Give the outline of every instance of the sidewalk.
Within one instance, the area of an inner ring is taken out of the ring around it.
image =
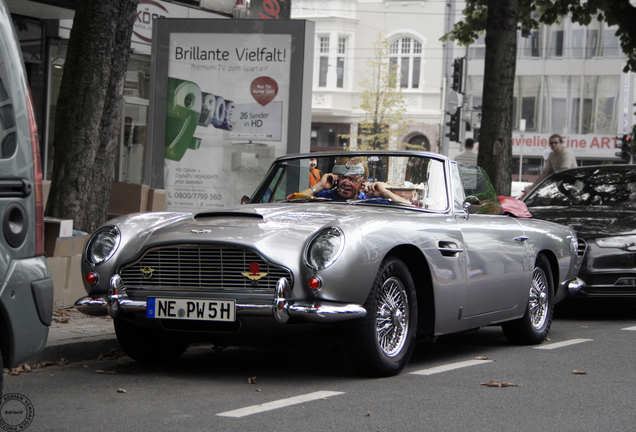
[[[47,347],[84,342],[91,342],[101,340],[116,338],[113,325],[113,321],[110,316],[96,317],[86,315],[73,308],[57,309],[53,313],[53,319],[49,331],[49,335],[47,343]]]
[[[117,342],[112,319],[110,316],[98,317],[87,316],[72,308],[54,310],[46,347],[41,353],[30,359],[25,363],[32,365],[44,362],[56,362],[62,359],[70,362],[91,360],[95,360],[102,356],[106,357],[115,350],[122,351]]]

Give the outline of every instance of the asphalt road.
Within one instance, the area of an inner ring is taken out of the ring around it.
[[[382,379],[368,379],[355,377],[335,338],[325,335],[276,342],[255,348],[215,350],[208,346],[191,347],[183,357],[171,366],[142,366],[125,356],[76,362],[5,377],[5,392],[22,394],[33,404],[33,420],[26,431],[124,430],[129,431],[448,431],[527,431],[546,430],[571,431],[632,431],[636,418],[633,399],[636,386],[636,302],[615,301],[560,305],[548,341],[539,347],[508,345],[499,327],[495,327],[439,338],[436,343],[419,343],[407,368],[399,376]],[[482,385],[491,381],[506,383],[502,388]]]

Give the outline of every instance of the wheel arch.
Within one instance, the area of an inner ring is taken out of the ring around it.
[[[401,245],[395,247],[388,252],[387,257],[391,256],[396,257],[403,261],[408,268],[414,283],[417,295],[418,303],[418,338],[426,336],[431,336],[434,334],[435,320],[435,310],[434,295],[430,268],[425,256],[420,249],[413,245]]]
[[[558,260],[556,256],[553,251],[549,250],[542,250],[537,254],[537,258],[540,255],[544,255],[548,260],[550,267],[552,275],[552,280],[554,289],[554,293],[555,299],[559,288],[559,267]]]

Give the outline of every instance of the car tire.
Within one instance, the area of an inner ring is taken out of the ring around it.
[[[554,308],[554,285],[551,268],[548,259],[543,255],[538,255],[533,272],[528,303],[524,316],[520,319],[507,323],[502,326],[504,334],[508,341],[515,344],[526,345],[538,344],[542,342],[546,339],[549,332],[553,316]]]
[[[121,347],[129,357],[141,363],[156,364],[172,362],[181,356],[187,349],[189,345],[189,341],[185,340],[162,338],[150,330],[134,324],[122,319],[114,319],[114,326],[117,338]]]
[[[347,345],[349,356],[358,372],[366,376],[384,377],[398,374],[408,362],[414,348],[417,330],[418,314],[417,296],[413,280],[407,267],[399,258],[389,257],[383,261],[364,306],[367,311],[367,316],[349,323]]]

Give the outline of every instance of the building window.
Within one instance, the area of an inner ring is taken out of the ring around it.
[[[485,33],[480,34],[475,42],[469,46],[469,58],[474,59],[481,60],[485,59],[485,53],[486,49],[485,44]]]
[[[618,104],[620,93],[620,76],[587,76],[584,78],[583,91],[583,97],[586,103],[583,108],[582,119],[583,133],[612,134],[617,130],[618,124]]]
[[[320,43],[319,47],[320,51],[319,66],[319,80],[318,87],[327,87],[327,80],[329,61],[329,56],[328,58],[329,50],[329,37],[320,37]]]
[[[548,36],[548,58],[563,58],[564,31],[564,26],[562,21],[560,24],[555,24],[547,28]]]
[[[541,48],[542,43],[541,38],[541,30],[531,30],[529,36],[525,37],[518,37],[519,44],[518,51],[518,57],[523,58],[541,58]]]
[[[580,103],[581,91],[581,78],[578,76],[548,76],[546,79],[543,112],[543,133],[557,133],[562,134],[579,133],[581,105]]]
[[[391,66],[396,65],[401,77],[398,84],[402,88],[409,88],[414,89],[419,88],[420,84],[422,48],[422,43],[415,39],[407,37],[401,37],[391,41],[389,47],[389,59]]]
[[[430,151],[430,143],[427,137],[421,134],[419,134],[409,139],[408,144],[409,144],[408,149],[426,151]]]
[[[547,76],[545,82],[545,87],[543,99],[543,133],[576,134],[613,134],[618,128],[618,102],[620,98],[620,76]]]
[[[617,27],[610,28],[603,28],[602,54],[600,54],[604,57],[619,57],[623,55],[622,48],[621,50],[619,39],[616,35]]]
[[[566,40],[565,44],[569,49],[568,57],[571,58],[580,59],[584,58],[584,55],[586,51],[585,40],[585,27],[575,23],[571,23],[571,27],[570,31],[566,35]]]
[[[341,149],[349,145],[349,139],[341,136],[342,135],[350,135],[350,124],[329,124],[313,123],[311,129],[311,151],[325,151]]]
[[[536,131],[538,128],[537,120],[538,108],[538,101],[540,100],[541,84],[541,76],[518,76],[515,80],[515,84],[513,100],[513,111],[514,129],[518,130],[522,118],[526,123],[526,131]]]
[[[345,63],[345,59],[347,40],[345,37],[339,37],[338,42],[337,73],[337,88],[343,88],[344,86]]]
[[[475,75],[469,75],[467,78],[467,84],[465,88],[466,94],[467,99],[468,97],[468,109],[471,110],[478,108],[481,108],[482,104],[483,96],[483,76]]]

